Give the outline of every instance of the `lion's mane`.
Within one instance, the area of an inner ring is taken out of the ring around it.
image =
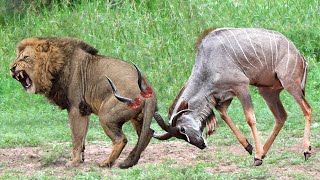
[[[55,104],[57,104],[61,109],[65,109],[69,107],[69,102],[67,98],[67,92],[70,75],[70,61],[73,61],[72,57],[76,49],[76,48],[80,48],[86,52],[92,55],[96,55],[98,52],[98,50],[82,41],[75,38],[28,38],[18,43],[16,50],[18,55],[28,46],[33,47],[35,54],[34,64],[33,71],[34,75],[33,80],[37,87],[37,93],[43,94],[50,100]]]

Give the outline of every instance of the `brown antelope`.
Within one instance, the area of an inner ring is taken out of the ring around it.
[[[287,114],[280,100],[279,95],[282,90],[286,89],[295,100],[303,112],[305,119],[305,125],[303,145],[305,160],[311,156],[310,135],[310,125],[312,117],[312,108],[305,99],[305,89],[307,74],[307,63],[293,43],[283,35],[278,32],[259,28],[223,28],[205,31],[202,36],[198,39],[197,48],[198,51],[191,75],[185,86],[181,89],[169,111],[170,122],[167,126],[160,115],[156,113],[155,117],[159,124],[167,133],[160,135],[155,134],[154,137],[163,140],[168,139],[173,136],[185,140],[194,145],[202,149],[206,147],[206,141],[202,136],[204,127],[208,124],[210,133],[216,120],[211,107],[214,107],[219,113],[221,117],[231,129],[244,148],[251,154],[253,148],[244,136],[234,124],[228,115],[227,110],[234,96],[237,96],[242,105],[247,122],[251,129],[254,141],[255,148],[254,165],[259,166],[282,127],[287,118]],[[273,114],[275,119],[275,125],[270,135],[264,145],[261,144],[256,126],[256,121],[249,89],[249,85],[256,86]]]

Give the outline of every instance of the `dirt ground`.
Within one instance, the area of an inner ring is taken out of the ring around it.
[[[190,165],[198,163],[201,161],[203,162],[218,161],[215,159],[214,153],[219,150],[224,150],[231,153],[234,156],[249,156],[246,151],[244,151],[240,145],[236,145],[219,147],[210,146],[203,150],[202,150],[183,142],[164,142],[166,143],[157,144],[151,143],[143,153],[139,161],[138,166],[153,165],[160,164],[166,161],[171,160],[177,161],[182,165]],[[0,149],[0,177],[2,176],[4,171],[14,169],[20,172],[24,172],[23,175],[31,176],[42,171],[53,169],[56,171],[61,172],[61,174],[55,174],[55,176],[65,177],[68,173],[68,169],[65,168],[66,158],[61,158],[46,166],[41,166],[41,157],[44,152],[40,147],[25,147],[23,148]],[[98,168],[97,162],[99,162],[105,158],[105,156],[111,152],[110,146],[99,143],[89,143],[86,147],[85,158],[85,162],[78,167],[82,171],[87,170],[94,166]],[[308,170],[302,165],[296,165],[290,164],[286,166],[273,167],[273,169],[269,171],[275,174],[282,179],[291,179],[289,175],[290,173],[297,172],[305,173],[313,177],[320,177],[319,168]],[[226,173],[231,172],[235,173],[241,171],[236,163],[237,162],[224,161],[222,160],[220,165],[205,170],[209,173]],[[119,158],[113,168],[117,168],[118,163],[126,158],[133,146],[134,145],[128,145],[124,150]],[[279,153],[282,153],[288,151],[300,153],[302,148],[297,144],[285,150],[283,149],[278,149]],[[105,174],[109,174],[112,172],[107,168],[101,168],[101,171]],[[314,148],[311,153],[319,153],[319,148]],[[315,165],[320,166],[319,162],[313,162],[309,165]]]

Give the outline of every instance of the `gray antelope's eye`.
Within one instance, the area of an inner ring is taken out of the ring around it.
[[[185,129],[186,128],[182,127],[180,128],[180,132],[185,134],[186,132],[185,133]]]

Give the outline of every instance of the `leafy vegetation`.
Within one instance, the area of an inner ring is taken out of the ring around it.
[[[130,0],[121,1],[111,0],[107,1],[85,0],[70,1],[66,0],[52,1],[14,1],[0,0],[0,148],[27,146],[45,146],[49,143],[71,142],[71,133],[68,126],[67,113],[48,103],[44,97],[25,93],[19,83],[11,78],[9,74],[9,67],[15,56],[15,44],[26,37],[57,36],[65,36],[76,37],[85,41],[99,49],[100,54],[119,58],[137,64],[156,89],[161,114],[166,114],[168,107],[179,90],[190,75],[196,53],[194,47],[198,34],[209,27],[262,27],[271,29],[281,32],[292,40],[300,50],[309,63],[309,70],[306,97],[314,109],[314,118],[311,141],[314,147],[319,148],[320,130],[319,106],[320,88],[319,44],[320,40],[320,4],[319,0],[289,1],[236,0],[158,1]],[[249,168],[251,160],[240,157],[224,155],[222,148],[216,156],[218,161],[209,163],[199,163],[188,167],[180,166],[171,166],[170,162],[146,167],[136,166],[128,170],[111,170],[111,177],[115,179],[219,179],[245,179],[274,178],[277,176],[268,172],[269,165],[280,167],[287,163],[305,165],[303,160],[284,153],[269,156],[262,168]],[[296,139],[302,137],[304,125],[303,115],[298,107],[287,93],[282,93],[281,98],[288,113],[289,117],[274,145],[285,149],[296,143]],[[273,126],[273,117],[263,101],[253,87],[252,92],[259,130],[264,139],[269,134]],[[221,120],[217,132],[209,139],[209,144],[224,147],[238,143],[231,131]],[[246,122],[239,102],[235,100],[229,109],[229,113],[239,128],[247,137],[251,137],[251,132]],[[111,143],[104,133],[96,117],[93,115],[87,139],[89,141],[103,141]],[[240,169],[235,173],[230,172],[217,174],[208,173],[207,168],[219,165],[226,156],[232,160]],[[27,178],[23,172],[12,170],[3,175],[4,179],[18,178],[43,179],[52,179],[51,172],[43,172]],[[71,176],[80,179],[98,179],[105,177],[95,168],[88,172],[71,171]],[[136,139],[135,132],[129,124],[124,127],[130,143],[134,143]],[[43,160],[44,165],[53,161],[52,157],[62,156],[61,146],[56,148],[60,154],[48,154]],[[291,178],[303,179],[312,177],[297,172],[292,174]],[[151,128],[161,131],[157,124],[153,123]],[[310,162],[320,162],[318,155]],[[153,139],[151,143],[162,143]],[[0,163],[0,168],[7,165]]]

